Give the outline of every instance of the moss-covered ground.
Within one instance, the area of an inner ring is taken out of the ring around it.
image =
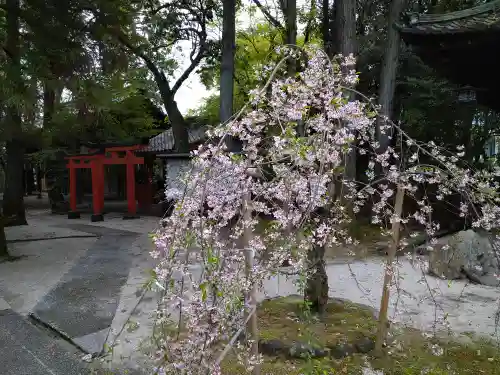
[[[384,375],[431,375],[474,374],[500,375],[500,351],[495,344],[486,340],[455,340],[429,337],[413,329],[400,328],[391,330],[391,338],[388,346],[382,356],[376,357],[369,355],[355,354],[341,360],[326,358],[311,360],[290,359],[285,356],[279,357],[265,357],[261,373],[270,375],[321,374],[362,374],[362,369],[369,364],[373,369],[382,370]],[[334,302],[330,303],[325,314],[320,317],[312,316],[296,296],[264,301],[258,310],[260,333],[261,338],[266,340],[277,339],[290,344],[294,341],[299,341],[322,347],[331,346],[339,343],[352,342],[361,337],[374,337],[377,322],[368,308],[345,302]],[[227,375],[246,374],[246,370],[230,354],[223,364],[223,374]]]

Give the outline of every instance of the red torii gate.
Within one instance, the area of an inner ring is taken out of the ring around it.
[[[77,192],[76,169],[91,169],[93,202],[93,214],[90,221],[103,221],[104,197],[104,165],[126,165],[126,183],[128,207],[128,215],[123,218],[135,218],[137,212],[135,192],[135,165],[144,163],[143,157],[138,157],[133,153],[145,146],[136,145],[135,146],[113,147],[106,147],[103,153],[91,155],[78,155],[66,157],[68,161],[67,168],[69,169],[70,191],[70,211],[67,218],[79,218],[80,214],[77,211]],[[125,152],[125,156],[120,156],[119,153]]]

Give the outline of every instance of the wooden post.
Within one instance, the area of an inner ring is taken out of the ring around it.
[[[126,174],[127,194],[128,210],[128,214],[123,217],[125,219],[132,219],[137,217],[136,197],[135,172],[135,165],[133,160],[133,156],[130,151],[126,151]]]
[[[247,279],[252,277],[254,252],[250,245],[252,237],[251,229],[248,226],[251,220],[251,197],[250,192],[246,192],[243,198],[243,219],[244,225],[243,242],[245,254],[245,271]],[[248,321],[248,331],[252,340],[251,355],[258,359],[259,351],[258,345],[259,340],[259,336],[257,316],[257,310],[256,308],[252,315]],[[247,296],[247,303],[249,306],[249,313],[251,313],[253,307],[257,305],[257,295],[256,286],[253,282],[250,293]],[[253,370],[253,375],[260,375],[260,364],[256,364]]]
[[[404,188],[398,184],[394,209],[394,215],[392,225],[392,235],[393,239],[387,256],[387,260],[384,272],[385,273],[384,278],[382,295],[379,315],[379,319],[375,349],[376,355],[381,355],[383,346],[387,336],[388,326],[388,307],[390,299],[390,289],[393,273],[393,262],[394,262],[399,244],[400,226],[400,222],[403,209],[404,193],[405,195]]]

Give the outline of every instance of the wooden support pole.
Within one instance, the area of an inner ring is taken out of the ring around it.
[[[403,209],[404,195],[405,194],[403,186],[398,185],[395,201],[393,222],[392,223],[392,234],[393,240],[390,246],[384,271],[384,278],[382,295],[379,315],[379,319],[375,349],[375,354],[381,356],[383,346],[387,337],[388,327],[388,309],[390,298],[390,288],[392,281],[394,271],[393,266],[399,244],[400,228],[400,222]]]
[[[243,242],[245,254],[245,269],[246,277],[250,279],[252,278],[253,270],[254,252],[250,245],[252,238],[251,228],[249,226],[251,219],[251,196],[250,192],[246,192],[243,198],[243,219],[244,225]],[[255,283],[252,283],[252,287],[246,299],[247,301],[249,314],[253,314],[248,320],[248,324],[247,328],[252,341],[250,354],[257,359],[259,355],[259,335],[257,315],[257,309],[252,308],[257,306],[257,292]],[[260,364],[256,364],[253,369],[252,374],[255,375],[260,375]]]

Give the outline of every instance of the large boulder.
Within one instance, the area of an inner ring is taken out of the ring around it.
[[[498,257],[493,248],[492,243],[492,237],[484,232],[478,232],[471,230],[467,230],[458,232],[450,236],[442,237],[434,248],[429,254],[429,273],[438,277],[450,280],[467,278],[474,282],[485,285],[494,286],[500,286],[500,281],[496,275],[500,274]]]

